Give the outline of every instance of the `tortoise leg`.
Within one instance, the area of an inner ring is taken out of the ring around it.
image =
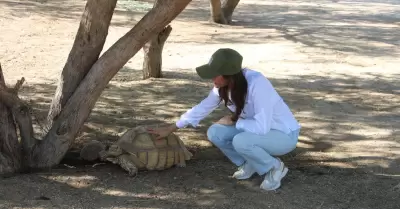
[[[128,172],[129,176],[133,177],[137,175],[138,171],[138,169],[134,163],[130,160],[129,155],[124,154],[119,156],[118,157],[118,163],[122,168]]]
[[[186,161],[190,160],[193,156],[193,154],[187,150],[187,149],[183,142],[179,138],[178,140],[178,144],[180,148],[179,155],[179,163],[176,165],[179,167],[186,167]]]
[[[187,149],[185,145],[182,140],[179,139],[177,140],[180,148],[183,152],[184,160],[188,160],[187,161],[191,159],[193,156],[193,154],[188,150]]]

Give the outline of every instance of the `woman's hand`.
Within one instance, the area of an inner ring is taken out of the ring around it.
[[[162,138],[166,137],[172,133],[177,130],[177,128],[175,124],[165,127],[162,127],[153,129],[149,128],[147,129],[149,133],[151,133],[157,135],[157,137],[156,139],[158,140]]]
[[[215,122],[218,124],[227,125],[233,125],[234,123],[231,118],[231,115],[229,115],[222,117],[219,121]]]

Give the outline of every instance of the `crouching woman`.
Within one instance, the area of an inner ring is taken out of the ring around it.
[[[254,70],[242,67],[242,57],[237,51],[227,48],[223,48],[216,51],[211,57],[209,63],[196,68],[196,72],[201,78],[213,80],[214,86],[205,99],[184,113],[176,123],[170,126],[148,131],[163,137],[179,129],[184,128],[190,125],[196,127],[199,123],[222,103],[231,110],[232,114],[224,117],[208,128],[207,137],[228,159],[239,168],[232,176],[237,179],[247,179],[256,173],[265,178],[259,188],[266,190],[277,190],[281,185],[281,179],[287,174],[288,169],[278,157],[287,154],[295,149],[301,127],[287,105],[269,81],[263,74]]]

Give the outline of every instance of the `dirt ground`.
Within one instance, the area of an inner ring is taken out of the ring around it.
[[[199,128],[181,130],[177,133],[195,156],[185,168],[174,168],[159,172],[142,172],[132,179],[116,165],[74,165],[66,160],[57,168],[44,172],[20,175],[0,180],[0,208],[221,208],[332,209],[400,209],[400,15],[400,3],[396,0],[379,1],[375,0],[321,1],[283,0],[247,0],[240,3],[235,13],[233,26],[222,26],[208,23],[209,3],[205,0],[196,0],[172,23],[173,31],[164,48],[163,61],[164,79],[141,80],[142,51],[132,58],[111,81],[96,105],[73,148],[77,149],[87,140],[115,141],[126,129],[139,125],[172,123],[186,110],[204,98],[212,85],[197,78],[193,68],[206,62],[212,52],[221,47],[232,47],[244,55],[244,62],[247,67],[263,72],[271,81],[291,108],[302,127],[297,150],[282,158],[290,170],[280,189],[275,192],[263,192],[258,188],[263,178],[257,177],[244,181],[236,181],[229,177],[236,169],[220,152],[207,141],[205,133],[208,126],[226,112],[222,107],[203,121]],[[85,1],[59,0],[0,0],[0,59],[7,83],[11,85],[23,76],[27,81],[20,94],[25,101],[30,101],[34,109],[36,134],[39,138],[43,132],[41,125],[56,87],[57,80],[71,48]],[[152,5],[146,2],[119,0],[105,48],[109,47],[141,18]]]

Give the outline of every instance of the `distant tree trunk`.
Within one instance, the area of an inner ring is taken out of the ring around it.
[[[222,10],[227,23],[227,24],[231,24],[232,22],[232,16],[235,9],[240,1],[241,0],[223,0],[222,6]]]
[[[232,22],[232,16],[235,9],[240,1],[241,0],[222,0],[222,4],[220,0],[210,0],[211,18],[212,21],[216,23],[223,24],[231,24]]]
[[[156,78],[161,78],[162,76],[162,53],[164,45],[172,30],[172,28],[169,24],[168,26],[164,28],[161,32],[153,36],[143,47],[144,54],[143,69],[143,79],[147,79],[151,77]]]
[[[213,21],[215,23],[223,24],[227,24],[226,19],[225,19],[221,5],[221,1],[219,0],[210,0],[211,16],[211,21]]]
[[[61,75],[55,94],[52,101],[47,120],[47,126],[50,127],[61,111],[75,90],[97,60],[102,50],[108,34],[108,30],[117,0],[88,0],[85,9],[81,18],[80,24],[71,50]]]
[[[52,125],[47,133],[41,141],[34,138],[31,120],[29,113],[29,108],[19,99],[17,95],[0,84],[0,102],[7,107],[9,112],[11,110],[19,129],[21,138],[24,161],[29,168],[47,168],[59,164],[74,140],[95,105],[96,102],[109,82],[114,76],[144,45],[153,35],[162,31],[177,15],[181,13],[192,0],[156,0],[152,9],[129,31],[116,42],[95,61],[88,72],[83,77],[74,90],[66,91],[69,96],[57,115],[53,120]],[[13,157],[14,160],[8,160],[9,156],[4,157],[3,150],[1,151],[1,167],[6,168],[13,167],[18,168],[18,157]],[[93,1],[88,0],[86,9],[88,9],[87,16],[94,15],[91,20],[101,19],[100,15],[108,15],[103,13],[93,12],[98,10],[98,8],[92,8],[88,5]],[[69,62],[73,62],[84,63],[79,59],[86,60],[86,50],[76,50],[83,56],[76,56],[71,53]],[[110,8],[109,0],[98,1],[98,7]],[[17,143],[14,136],[7,138],[7,135],[3,134],[0,142],[3,142],[10,138],[11,143]],[[6,128],[11,123],[0,124],[0,130],[6,129],[13,131],[16,127]],[[107,31],[100,28],[109,23],[103,23],[93,27],[100,27],[97,29],[90,29],[90,31]],[[7,145],[12,154],[20,155],[15,150],[20,148],[11,148]],[[75,43],[88,43],[77,38]],[[63,74],[65,80],[72,74]],[[64,85],[62,80],[58,85]],[[74,44],[77,48],[80,44]],[[88,39],[93,37],[89,34]],[[99,51],[93,50],[95,54]],[[86,24],[90,26],[91,22]],[[85,14],[82,18],[86,18]]]

